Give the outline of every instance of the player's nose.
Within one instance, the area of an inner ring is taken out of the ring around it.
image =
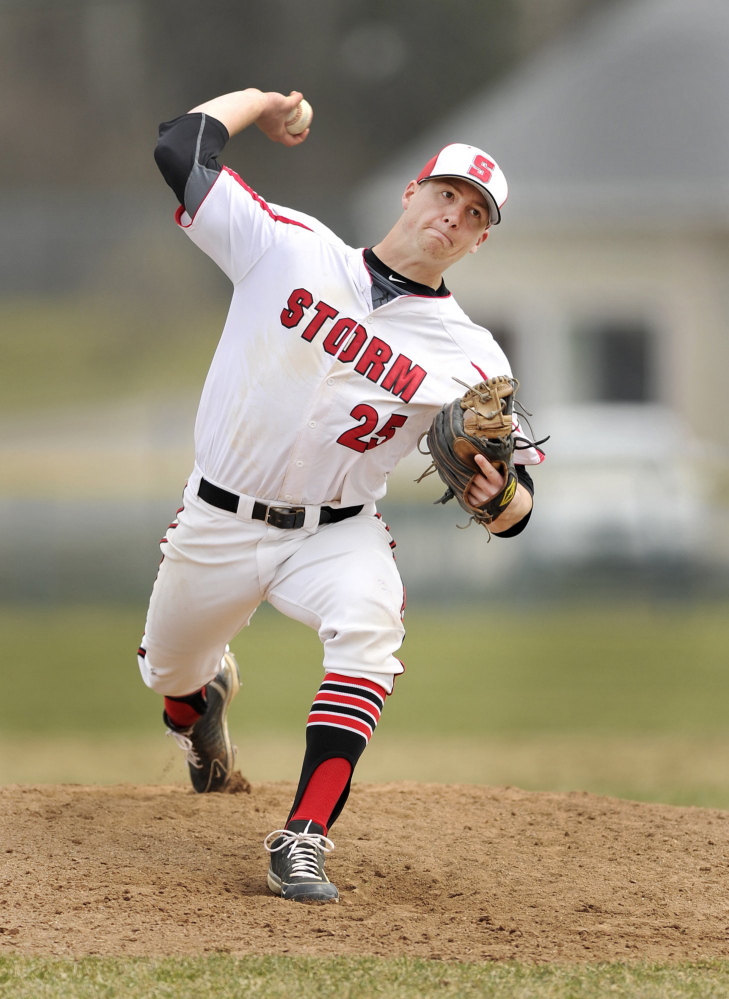
[[[448,213],[444,215],[443,220],[444,224],[454,228],[458,226],[462,218],[462,212],[457,209],[451,208]]]

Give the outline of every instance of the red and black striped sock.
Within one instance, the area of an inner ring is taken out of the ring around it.
[[[288,822],[301,819],[313,820],[324,828],[325,833],[342,810],[348,796],[351,778],[356,763],[369,742],[379,719],[388,691],[371,680],[328,672],[315,697],[307,723],[307,746],[296,797]]]

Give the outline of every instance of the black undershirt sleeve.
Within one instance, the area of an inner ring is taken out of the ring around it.
[[[532,509],[519,521],[506,531],[493,535],[494,537],[503,538],[511,538],[517,536],[523,532],[531,517]],[[515,469],[519,483],[523,485],[532,496],[534,496],[534,486],[532,478],[530,474],[523,465],[516,464]]]
[[[229,134],[225,126],[218,120],[200,112],[183,115],[160,125],[158,142],[154,152],[155,160],[166,182],[173,190],[179,202],[192,218],[222,169],[216,158],[228,141]]]
[[[534,485],[532,477],[524,465],[516,464],[515,469],[519,482],[523,485],[532,496],[534,496]]]

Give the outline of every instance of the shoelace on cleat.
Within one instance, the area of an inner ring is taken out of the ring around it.
[[[186,762],[191,766],[197,769],[202,769],[202,762],[199,757],[194,748],[191,739],[185,734],[171,729],[167,729],[166,735],[173,737],[180,749],[184,751]]]
[[[270,833],[264,841],[264,848],[270,853],[274,853],[290,847],[287,857],[292,862],[290,876],[320,878],[319,864],[320,854],[330,853],[335,849],[335,845],[329,838],[321,834],[301,832],[297,833],[290,830],[280,829]],[[274,847],[273,844],[278,837],[282,838],[282,843]]]

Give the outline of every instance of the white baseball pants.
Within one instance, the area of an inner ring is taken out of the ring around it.
[[[403,586],[391,550],[391,536],[370,503],[358,515],[338,523],[316,526],[318,510],[307,511],[306,527],[286,531],[212,506],[196,496],[200,473],[196,470],[184,492],[183,508],[160,546],[164,556],[151,596],[139,664],[145,684],[162,695],[183,696],[198,690],[216,676],[227,644],[250,620],[258,605],[265,600],[286,615],[317,630],[323,645],[325,671],[370,678],[391,692],[395,676],[405,669],[394,655],[403,641],[402,611],[404,600]],[[250,510],[252,503],[240,502],[241,509]]]

